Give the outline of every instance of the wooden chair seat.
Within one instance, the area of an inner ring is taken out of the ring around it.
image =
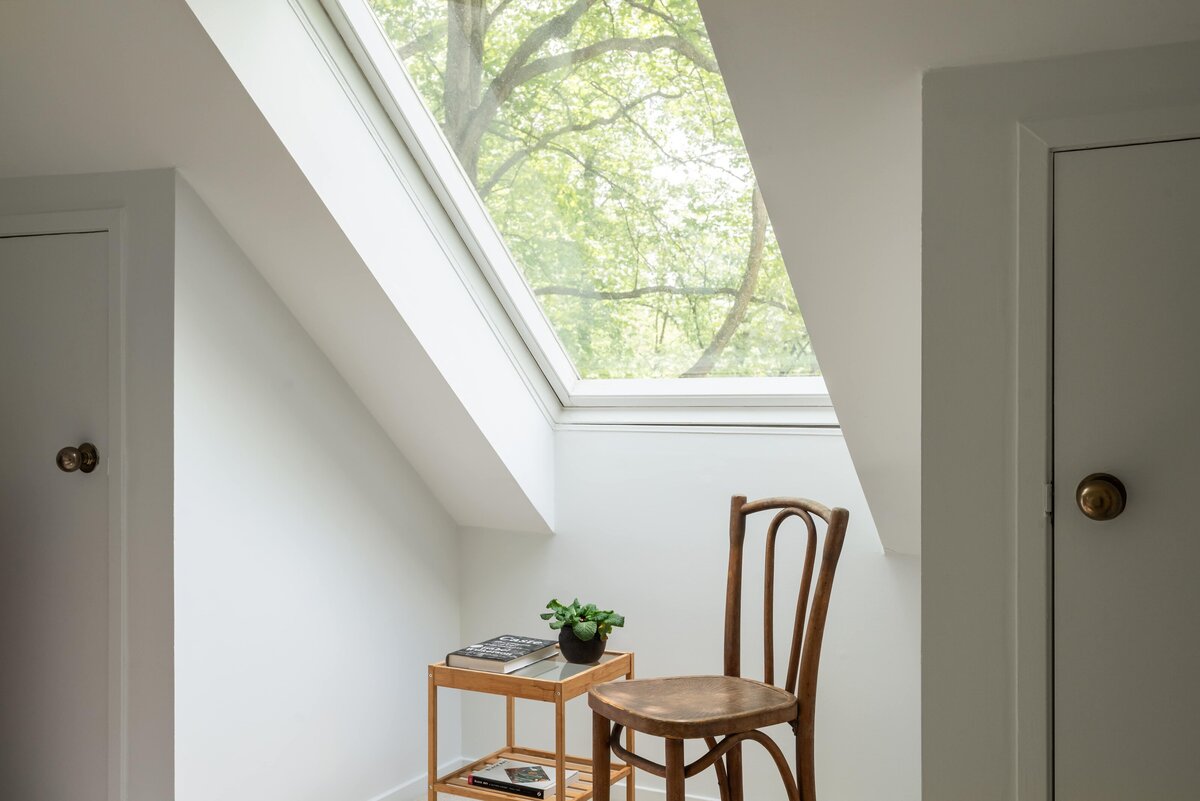
[[[750,679],[724,676],[681,676],[608,683],[594,687],[589,696],[589,706],[610,720],[637,731],[668,738],[685,739],[720,736],[745,732],[797,719],[798,699],[791,692]]]

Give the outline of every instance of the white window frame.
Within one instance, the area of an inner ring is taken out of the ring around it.
[[[421,170],[421,178],[433,189],[451,223],[502,306],[522,342],[509,344],[529,351],[562,408],[561,423],[621,423],[725,425],[776,425],[831,427],[837,424],[824,380],[821,376],[672,378],[666,379],[581,379],[485,207],[395,51],[366,0],[319,0],[376,97],[357,99],[362,104],[379,103]]]

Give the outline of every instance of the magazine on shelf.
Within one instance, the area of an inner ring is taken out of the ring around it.
[[[541,799],[554,794],[555,782],[555,770],[551,767],[510,759],[502,759],[480,771],[476,771],[468,775],[468,783],[475,786]],[[578,770],[567,770],[565,779],[568,786],[578,775]]]

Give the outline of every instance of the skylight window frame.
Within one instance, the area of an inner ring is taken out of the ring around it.
[[[640,418],[626,414],[607,414],[616,409],[654,408],[646,423],[689,422],[668,410],[707,409],[705,414],[692,416],[699,424],[836,426],[825,380],[820,376],[582,379],[481,199],[464,172],[453,149],[393,47],[367,0],[319,0],[386,114],[395,127],[467,249],[537,365],[554,396],[573,422],[635,422]],[[745,413],[722,414],[718,410],[753,409]]]

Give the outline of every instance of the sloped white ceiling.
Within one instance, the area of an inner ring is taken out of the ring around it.
[[[883,545],[891,550],[918,554],[920,547],[920,339],[921,75],[928,68],[1035,58],[1200,39],[1200,3],[1195,0],[1063,0],[1059,2],[1001,2],[997,0],[737,0],[699,0],[790,274]]]

